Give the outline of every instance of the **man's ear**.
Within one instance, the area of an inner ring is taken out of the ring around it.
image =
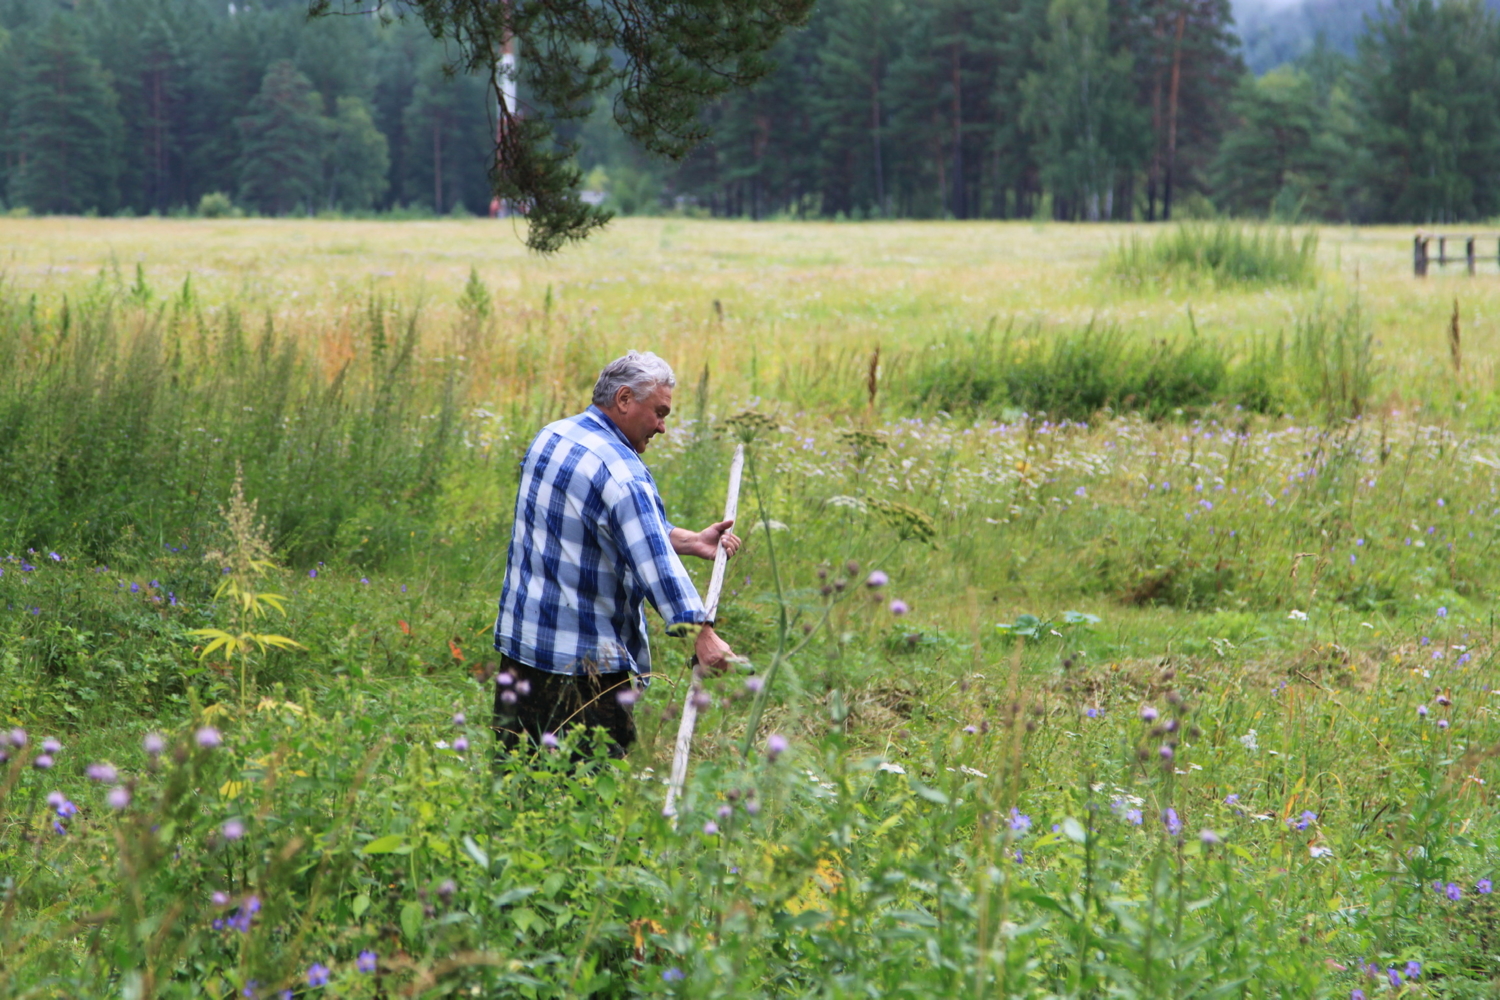
[[[614,408],[621,409],[626,405],[635,400],[634,392],[630,386],[622,386],[617,392],[614,398]]]

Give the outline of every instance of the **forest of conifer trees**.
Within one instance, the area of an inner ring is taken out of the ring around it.
[[[821,0],[806,27],[788,34],[773,53],[778,67],[755,88],[730,94],[705,111],[713,134],[681,163],[655,161],[630,146],[611,125],[609,100],[584,124],[561,123],[558,135],[576,145],[585,180],[617,212],[691,211],[738,217],[1164,219],[1217,214],[1302,220],[1445,221],[1500,215],[1500,19],[1480,0],[1393,0],[1367,19],[1351,53],[1323,44],[1258,77],[1247,69],[1228,0]],[[484,212],[489,202],[493,99],[483,78],[451,71],[455,53],[415,20],[371,15],[310,18],[299,0],[0,0],[0,195],[6,208],[41,213],[147,213]]]

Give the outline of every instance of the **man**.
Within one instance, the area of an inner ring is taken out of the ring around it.
[[[494,641],[503,658],[497,681],[494,727],[502,744],[513,749],[526,736],[539,745],[554,745],[559,732],[574,726],[608,731],[610,755],[622,758],[636,737],[632,708],[638,689],[650,681],[651,665],[643,603],[649,601],[665,621],[670,635],[696,629],[697,660],[709,670],[722,669],[731,651],[705,619],[704,607],[678,555],[713,559],[720,540],[731,557],[741,545],[725,520],[695,533],[669,524],[653,478],[640,459],[652,437],[664,431],[676,381],[671,368],[655,354],[631,351],[603,368],[593,391],[593,404],[584,413],[547,425],[532,442],[524,459]]]

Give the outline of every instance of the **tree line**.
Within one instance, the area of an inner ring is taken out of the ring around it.
[[[1500,21],[1481,0],[1391,0],[1368,18],[1351,56],[1318,44],[1298,61],[1256,78],[1242,64],[1228,0],[925,0],[821,0],[807,29],[782,40],[777,72],[756,89],[730,96],[713,106],[714,134],[682,167],[657,174],[663,191],[725,215],[800,214],[976,218],[1155,219],[1214,212],[1246,216],[1363,221],[1439,221],[1481,218],[1500,213]]]
[[[156,214],[233,205],[264,214],[418,206],[427,212],[484,211],[490,200],[488,171],[493,134],[485,81],[472,75],[450,72],[450,52],[418,22],[385,23],[377,14],[309,20],[306,3],[233,0],[83,0],[68,7],[49,0],[3,0],[0,4],[0,195],[9,207],[49,213]]]
[[[739,217],[1165,219],[1213,212],[1286,219],[1436,222],[1500,214],[1500,19],[1480,0],[1393,0],[1368,17],[1352,55],[1319,44],[1296,62],[1255,77],[1245,67],[1226,0],[823,0],[805,27],[787,33],[771,52],[776,68],[752,88],[730,92],[702,112],[711,136],[676,163],[654,158],[631,144],[614,124],[626,96],[606,95],[586,120],[557,122],[555,141],[575,146],[586,186],[601,191],[616,212],[685,210]],[[373,14],[310,19],[299,0],[77,0],[0,0],[0,198],[36,212],[160,213],[235,205],[266,214],[336,210],[484,211],[490,199],[495,109],[484,77],[455,69],[453,49],[418,23]]]

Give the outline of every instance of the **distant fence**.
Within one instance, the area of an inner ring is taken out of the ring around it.
[[[1414,238],[1413,249],[1414,276],[1426,277],[1430,263],[1435,263],[1440,266],[1465,261],[1468,275],[1475,275],[1478,258],[1477,245],[1481,240],[1487,242],[1493,241],[1496,251],[1493,259],[1500,264],[1500,233],[1452,234],[1426,233],[1418,232]],[[1448,256],[1448,244],[1451,240],[1456,247],[1461,240],[1464,244],[1465,250],[1463,255]],[[1431,253],[1431,243],[1437,241],[1437,254],[1435,258]]]

